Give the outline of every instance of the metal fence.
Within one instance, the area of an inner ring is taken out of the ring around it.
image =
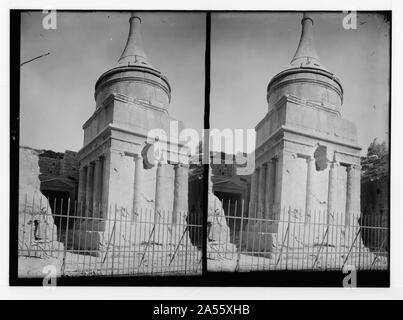
[[[19,266],[19,276],[29,276],[29,272],[23,270],[29,270],[33,261],[33,257],[47,259],[58,266],[58,273],[63,276],[88,276],[155,275],[178,274],[183,275],[202,274],[201,248],[202,226],[186,212],[179,213],[175,223],[172,222],[172,211],[161,211],[156,213],[154,209],[146,208],[134,211],[129,209],[117,206],[109,207],[105,218],[82,215],[78,214],[83,211],[77,209],[76,203],[72,204],[69,199],[63,205],[63,200],[55,201],[52,205],[42,197],[29,199],[26,196],[24,205],[19,207],[19,264],[29,264]]]
[[[271,215],[272,219],[256,214],[247,216],[244,202],[240,203],[222,200],[225,211],[225,219],[227,227],[220,226],[219,239],[210,239],[208,248],[212,257],[207,263],[209,271],[231,270],[235,271],[270,270],[301,270],[312,271],[341,270],[345,268],[360,270],[385,270],[389,268],[389,223],[387,215],[356,215],[349,217],[346,222],[344,212],[339,212],[328,215],[326,211],[313,211],[307,218],[303,210],[288,208]],[[214,225],[210,224],[208,232],[210,238],[213,233]],[[222,209],[215,209],[215,215],[222,215]],[[217,250],[211,254],[218,242]]]
[[[35,264],[33,258],[41,258],[56,265],[61,276],[78,276],[162,275],[171,274],[190,275],[202,273],[202,225],[201,212],[181,212],[176,219],[172,219],[172,211],[156,211],[150,207],[135,211],[117,206],[108,208],[105,218],[81,215],[75,203],[71,204],[69,198],[63,205],[63,200],[51,204],[43,197],[26,199],[19,209],[19,265],[19,276],[30,276],[30,264]],[[334,270],[353,267],[357,270],[387,270],[389,266],[389,226],[388,215],[353,215],[346,222],[344,212],[328,215],[327,211],[314,211],[307,217],[302,210],[288,208],[266,218],[264,214],[246,214],[245,203],[222,201],[225,213],[221,207],[209,213],[207,248],[207,265],[209,271],[315,270],[319,271]]]

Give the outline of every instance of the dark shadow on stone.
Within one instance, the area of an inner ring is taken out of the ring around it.
[[[314,153],[315,163],[316,171],[322,171],[326,169],[327,167],[327,148],[328,147],[319,145],[316,149]]]

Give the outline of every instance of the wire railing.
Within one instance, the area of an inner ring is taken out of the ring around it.
[[[58,273],[62,276],[84,276],[157,275],[177,274],[184,275],[201,274],[202,270],[201,249],[202,226],[194,221],[195,213],[177,212],[177,219],[172,219],[172,211],[162,210],[158,212],[151,208],[144,208],[137,210],[133,210],[117,206],[110,206],[105,214],[100,217],[95,214],[81,213],[86,210],[77,210],[77,203],[72,204],[69,198],[67,206],[63,204],[63,200],[51,205],[35,198],[29,199],[26,196],[24,205],[19,210],[19,237],[18,256],[25,259],[20,259],[19,263],[32,263],[32,258],[41,258],[56,262],[59,267]],[[30,268],[26,265],[21,271]]]
[[[201,212],[178,212],[175,220],[171,210],[162,210],[158,212],[151,208],[133,210],[115,205],[102,214],[89,213],[85,210],[77,210],[76,202],[72,205],[68,198],[66,206],[62,200],[52,206],[43,197],[26,199],[19,209],[19,242],[18,249],[19,263],[33,263],[33,258],[41,258],[57,265],[59,276],[72,276],[169,275],[193,275],[202,273],[202,225]],[[306,215],[304,211],[290,208],[268,214],[255,212],[248,215],[244,203],[226,201],[224,208],[220,207],[209,213],[207,229],[207,261],[208,271],[229,270],[235,271],[298,270],[312,271],[341,270],[345,267],[353,267],[357,270],[387,270],[389,266],[389,221],[387,215],[352,215],[347,218],[343,212],[330,213],[319,210]],[[30,266],[26,266],[20,270],[27,270]],[[19,276],[30,276],[23,272]]]
[[[306,216],[304,211],[291,208],[284,209],[267,215],[263,212],[246,215],[245,204],[222,200],[224,204],[226,227],[220,227],[222,232],[212,232],[213,225],[208,226],[210,252],[217,248],[213,254],[208,254],[208,271],[215,271],[229,270],[236,271],[291,270],[321,271],[332,270],[342,270],[347,267],[357,270],[387,270],[389,266],[389,223],[387,215],[352,215],[347,218],[343,212],[337,212],[330,214],[325,210],[312,211]],[[214,209],[215,214],[223,216],[222,209]]]

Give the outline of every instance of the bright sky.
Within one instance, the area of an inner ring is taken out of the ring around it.
[[[95,82],[101,74],[116,63],[122,52],[127,39],[129,28],[129,13],[107,12],[92,13],[64,12],[57,12],[57,30],[45,30],[42,26],[42,20],[45,15],[41,12],[22,13],[21,32],[21,62],[25,61],[50,51],[50,55],[29,63],[21,67],[20,138],[21,145],[64,152],[66,149],[78,151],[83,146],[83,133],[82,126],[95,110],[94,91]],[[168,79],[172,88],[172,98],[169,110],[172,116],[182,121],[189,127],[203,128],[204,105],[205,13],[157,13],[140,13],[142,20],[142,34],[145,50],[153,66],[159,69]]]
[[[41,27],[44,15],[40,12],[22,13],[21,40],[21,62],[47,52],[51,54],[21,67],[21,145],[63,151],[67,149],[78,151],[82,147],[83,139],[82,125],[94,111],[94,85],[100,75],[115,64],[123,49],[127,38],[129,13],[105,12],[96,13],[58,12],[57,21],[57,30],[46,30]],[[289,63],[297,47],[301,28],[301,15],[296,13],[213,13],[211,32],[211,97],[210,120],[211,128],[228,128],[251,129],[263,118],[267,111],[266,92],[267,85],[271,78]],[[388,140],[389,130],[389,46],[390,24],[384,21],[383,16],[372,14],[358,14],[358,30],[345,30],[342,26],[343,13],[313,14],[316,48],[322,63],[341,80],[344,90],[343,117],[356,123],[359,143],[365,152],[370,142],[377,137],[379,141]],[[172,88],[172,100],[169,111],[172,116],[184,122],[186,126],[198,129],[203,128],[204,102],[205,15],[201,13],[157,13],[142,13],[142,35],[146,52],[153,65],[169,78]]]
[[[270,79],[288,64],[296,51],[301,31],[301,14],[295,13],[212,13],[211,103],[210,122],[212,127],[221,128],[254,128],[267,112],[266,91]],[[319,14],[313,14],[316,49],[322,63],[341,80],[344,90],[344,103],[342,107],[342,117],[356,123],[358,132],[358,143],[362,146],[364,154],[371,141],[377,137],[379,141],[388,140],[389,129],[389,46],[390,24],[385,22],[382,15],[358,13],[357,30],[345,30],[342,25],[343,13],[335,13]]]

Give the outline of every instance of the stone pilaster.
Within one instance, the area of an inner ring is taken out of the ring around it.
[[[103,158],[102,173],[102,194],[101,199],[102,197],[101,217],[106,219],[108,216],[108,212],[109,190],[110,168],[110,154],[111,153],[107,152],[101,157]]]
[[[187,211],[187,198],[188,188],[188,165],[179,164],[174,167],[175,172],[174,183],[174,197],[173,204],[172,221],[173,225],[177,223],[178,219],[183,213]],[[184,223],[181,220],[180,223]]]
[[[327,223],[329,224],[333,222],[333,217],[335,212],[337,187],[337,169],[338,165],[335,161],[330,164],[329,170],[328,189],[327,215]]]
[[[282,205],[282,193],[283,171],[283,161],[284,157],[281,151],[280,154],[276,157],[274,161],[275,169],[274,195],[273,206],[273,216],[274,220],[276,220],[280,219],[281,215]]]
[[[158,223],[161,215],[162,206],[163,198],[164,177],[164,168],[163,164],[159,163],[158,162],[156,173],[156,179],[155,200],[155,208],[154,219],[154,223]]]
[[[360,210],[360,166],[356,165],[350,165],[347,169],[347,180],[346,193],[346,197],[345,222],[345,226],[349,226],[351,222],[351,217],[359,214]]]
[[[141,155],[137,155],[134,159],[135,167],[134,177],[133,190],[133,203],[132,222],[134,222],[135,214],[136,216],[137,212],[140,208],[141,204],[140,200],[141,194],[141,182],[143,166],[143,159]]]
[[[249,209],[249,214],[248,212],[249,217],[255,217],[256,208],[258,195],[257,193],[258,185],[258,170],[256,167],[255,170],[253,174],[252,173],[251,184],[250,196]]]
[[[79,216],[83,216],[85,213],[86,190],[87,169],[86,167],[80,167],[79,174],[78,196],[77,207],[77,212]]]
[[[90,163],[87,169],[86,198],[86,216],[92,216],[93,210],[93,194],[94,174],[94,164]]]
[[[102,159],[99,158],[95,160],[94,172],[93,193],[93,216],[96,217],[100,217],[100,216],[102,201]]]
[[[305,222],[310,222],[313,208],[313,192],[312,188],[314,169],[315,162],[313,158],[309,157],[308,159],[307,157],[307,171],[306,190],[306,194],[305,215]]]
[[[259,179],[258,198],[258,205],[257,218],[262,218],[265,210],[265,197],[266,177],[266,171],[267,167],[265,164],[260,167],[259,174]]]
[[[272,218],[271,214],[272,210],[273,191],[273,170],[274,166],[272,161],[270,161],[266,164],[265,193],[265,213],[264,218],[266,219],[270,219]]]

